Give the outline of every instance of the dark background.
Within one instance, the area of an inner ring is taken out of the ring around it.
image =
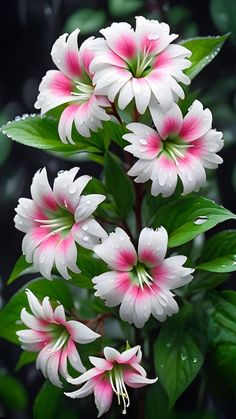
[[[50,55],[51,46],[60,34],[72,26],[68,19],[72,14],[85,7],[93,10],[102,10],[105,21],[103,26],[115,21],[127,20],[134,24],[134,15],[128,14],[112,15],[111,2],[90,0],[83,1],[73,0],[56,0],[52,1],[36,0],[2,0],[1,5],[1,36],[0,119],[2,123],[24,113],[34,113],[33,105],[37,96],[38,86],[45,72],[53,67]],[[236,173],[235,154],[236,148],[235,133],[236,129],[235,122],[236,97],[235,93],[236,79],[235,46],[234,42],[236,36],[230,16],[222,23],[226,31],[234,31],[231,40],[227,42],[219,56],[205,69],[192,84],[192,91],[199,90],[199,99],[213,111],[214,127],[224,132],[226,145],[221,154],[225,161],[216,174],[217,180],[212,187],[212,194],[223,206],[236,213],[235,189],[236,185]],[[1,139],[0,144],[0,191],[1,207],[0,273],[2,280],[2,298],[4,302],[19,286],[19,282],[9,287],[4,286],[13,265],[21,253],[22,234],[13,228],[14,210],[20,196],[29,196],[29,189],[33,174],[41,167],[46,166],[50,176],[54,177],[59,170],[74,166],[73,162],[63,160],[47,153],[12,142],[8,139]],[[199,0],[195,1],[165,1],[146,0],[135,14],[142,14],[167,21],[171,26],[171,32],[181,33],[181,39],[193,36],[216,35],[223,31],[221,25],[214,26],[217,19],[216,1]],[[1,341],[0,352],[0,368],[6,369],[13,374],[19,352],[18,348]],[[43,381],[42,376],[29,368],[18,374],[33,398]],[[83,171],[94,174],[99,170],[95,163],[80,162]],[[233,414],[229,407],[219,408],[222,419],[231,419]],[[13,418],[30,418],[32,413],[8,413]],[[223,226],[231,228],[231,222]],[[84,37],[91,36],[87,32]],[[94,34],[98,34],[95,29]]]

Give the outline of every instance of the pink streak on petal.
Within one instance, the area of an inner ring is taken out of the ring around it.
[[[150,274],[153,278],[154,279],[154,283],[159,289],[159,285],[164,284],[165,284],[165,281],[166,277],[170,271],[167,267],[163,265],[160,265],[155,267],[150,270]]]
[[[153,67],[157,69],[158,69],[162,68],[171,63],[171,57],[165,52],[162,53],[157,55],[154,62],[153,63]]]
[[[119,67],[124,67],[125,61],[119,56],[114,52],[113,51],[109,51],[108,56],[109,57],[110,57],[112,64],[117,65]]]
[[[56,73],[56,74],[52,80],[51,81],[50,86],[49,86],[53,95],[61,97],[62,96],[67,96],[71,94],[72,86],[72,81],[70,80],[65,76],[61,73]]]
[[[162,129],[162,130],[161,134],[163,138],[165,138],[172,134],[174,134],[178,132],[179,130],[179,122],[177,119],[168,117],[164,122]]]
[[[188,153],[189,153],[194,156],[198,158],[200,158],[202,155],[204,151],[204,141],[203,139],[201,140],[194,141],[192,144],[194,146],[188,149]]]
[[[67,51],[66,57],[65,58],[65,62],[67,67],[71,74],[75,76],[80,77],[82,72],[81,68],[79,64],[78,57],[78,53],[76,52],[71,51]]]
[[[116,52],[120,55],[124,57],[129,59],[133,57],[136,53],[136,45],[132,37],[130,37],[127,35],[126,34],[125,39],[120,37],[115,47]]]
[[[86,50],[84,50],[82,55],[81,56],[82,62],[84,67],[88,74],[90,74],[90,73],[89,69],[90,65],[91,62],[94,57],[94,53],[93,52],[88,50],[87,48]]]
[[[152,265],[156,263],[157,259],[157,256],[149,249],[143,249],[145,250],[141,251],[139,256],[143,263],[152,264]]]
[[[119,269],[128,269],[136,264],[136,254],[133,252],[128,251],[124,250],[122,250],[118,253],[117,257],[118,255],[117,265]]]
[[[42,196],[43,203],[44,203],[47,208],[53,211],[54,211],[58,208],[57,204],[55,200],[52,196],[48,195],[49,196]]]
[[[166,158],[163,154],[159,160],[161,166],[162,165],[164,169],[171,169],[175,168],[176,170],[176,164],[174,160],[170,158]]]
[[[125,294],[128,290],[130,286],[131,281],[130,277],[128,273],[124,272],[125,273],[118,273],[117,279],[116,288],[117,291],[123,293],[121,294]]]
[[[183,123],[182,128],[179,134],[180,137],[184,139],[188,140],[189,136],[191,138],[192,136],[197,137],[198,134],[197,133],[199,129],[201,126],[201,120],[196,117],[191,117],[193,118],[188,118],[183,120]]]
[[[151,135],[148,136],[147,139],[148,144],[146,146],[147,151],[149,151],[153,153],[158,153],[160,149],[160,145],[161,141],[159,136],[151,134]]]

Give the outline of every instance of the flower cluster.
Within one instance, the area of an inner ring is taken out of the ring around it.
[[[121,127],[127,126],[123,138],[129,145],[124,147],[129,163],[128,175],[135,177],[136,183],[152,182],[151,195],[168,197],[174,193],[179,177],[183,185],[183,195],[200,189],[206,181],[206,169],[214,169],[223,161],[217,154],[223,146],[222,133],[212,129],[212,114],[196,99],[186,114],[182,115],[181,102],[185,95],[180,83],[187,85],[191,81],[184,72],[192,63],[188,60],[192,53],[181,45],[172,43],[177,37],[166,24],[138,16],[134,30],[127,22],[114,23],[109,27],[101,30],[102,37],[86,39],[78,48],[77,41],[79,30],[60,36],[53,46],[51,56],[58,70],[48,70],[40,85],[38,98],[34,107],[41,110],[41,115],[59,113],[58,133],[62,142],[74,144],[80,136],[88,137],[104,126],[103,122],[113,118],[118,125],[125,114],[130,115]],[[104,194],[86,193],[86,186],[92,178],[87,175],[77,176],[79,168],[75,167],[58,173],[51,188],[45,167],[34,175],[31,187],[32,199],[21,198],[16,209],[15,224],[17,229],[25,233],[22,244],[22,250],[27,262],[46,279],[52,280],[54,273],[68,280],[80,273],[80,257],[81,247],[90,251],[88,256],[107,263],[107,271],[90,277],[94,295],[105,301],[105,306],[113,308],[119,306],[116,315],[136,328],[143,328],[151,315],[161,322],[179,310],[174,290],[187,284],[192,280],[194,269],[184,266],[188,257],[176,254],[168,255],[168,233],[164,227],[154,229],[142,226],[142,220],[138,223],[136,233],[128,220],[120,220],[117,228],[113,219],[108,221],[114,226],[106,232],[106,219],[96,217],[98,207],[106,198]],[[87,326],[97,323],[77,321],[73,311],[66,313],[62,305],[46,296],[40,301],[28,288],[26,292],[31,315],[24,307],[21,312],[21,321],[28,329],[19,330],[17,334],[24,350],[38,353],[36,367],[56,386],[62,387],[62,378],[73,384],[84,386],[65,394],[72,398],[81,398],[94,392],[99,417],[110,409],[114,392],[125,413],[130,403],[127,387],[137,388],[156,382],[157,378],[147,379],[145,370],[140,364],[142,357],[140,346],[129,347],[122,353],[111,347],[104,347],[104,358],[90,356],[91,369],[86,371],[75,344],[88,344],[101,336]],[[68,366],[83,375],[75,378],[68,371]],[[141,212],[141,203],[136,191],[136,204]]]

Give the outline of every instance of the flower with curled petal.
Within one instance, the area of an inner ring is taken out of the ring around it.
[[[69,378],[68,381],[73,384],[79,385],[85,383],[80,389],[70,393],[64,393],[71,398],[82,398],[94,392],[95,401],[98,411],[98,418],[110,409],[114,392],[118,399],[118,404],[123,403],[123,409],[122,413],[125,414],[127,408],[130,404],[130,401],[126,386],[133,388],[139,388],[156,382],[158,378],[152,379],[148,379],[146,376],[146,372],[140,364],[142,357],[140,346],[136,346],[121,353],[115,349],[110,347],[104,347],[104,358],[92,357],[94,356],[89,357],[91,363],[94,367],[87,371],[79,377],[74,379]]]
[[[72,320],[66,320],[64,308],[61,304],[53,309],[48,297],[45,297],[41,303],[31,291],[27,288],[26,293],[28,301],[32,314],[28,313],[25,307],[21,312],[21,320],[29,329],[16,331],[16,333],[21,343],[23,350],[34,352],[39,352],[36,362],[36,368],[41,370],[44,376],[50,380],[56,386],[61,387],[62,383],[59,377],[59,373],[66,380],[70,377],[67,367],[69,362],[76,371],[83,373],[85,370],[76,347],[75,343],[86,344],[91,342],[100,337],[99,335],[78,321]]]
[[[17,229],[25,233],[22,245],[22,250],[26,257],[27,262],[32,263],[37,270],[47,279],[51,279],[51,272],[54,265],[62,276],[66,279],[70,278],[68,269],[79,274],[80,271],[76,265],[77,257],[77,251],[76,242],[81,246],[88,249],[92,249],[95,244],[99,243],[101,238],[105,238],[108,234],[92,216],[97,207],[106,197],[100,194],[95,194],[83,195],[82,191],[91,179],[87,174],[74,179],[80,168],[76,167],[69,170],[59,172],[54,181],[53,188],[49,185],[46,169],[39,170],[34,176],[31,187],[32,200],[25,198],[20,198],[19,203],[16,209],[15,224]]]
[[[144,183],[150,179],[152,182],[151,194],[155,196],[161,194],[165,197],[170,196],[174,191],[176,187],[178,176],[183,184],[183,196],[193,191],[197,191],[203,186],[206,181],[206,174],[205,169],[215,169],[224,160],[216,154],[223,146],[222,133],[212,129],[212,115],[209,109],[204,110],[202,104],[197,100],[195,100],[184,118],[178,105],[174,104],[168,112],[163,112],[159,107],[152,111],[152,117],[157,130],[140,123],[131,123],[126,126],[132,132],[123,136],[131,145],[126,146],[125,150],[129,152],[139,159],[129,171],[128,174],[136,177],[135,181],[139,183]]]
[[[79,50],[77,40],[79,32],[78,28],[69,35],[66,33],[60,36],[53,45],[51,53],[52,59],[59,70],[49,70],[44,77],[39,87],[39,94],[34,108],[41,109],[41,116],[60,105],[64,105],[64,109],[61,115],[58,128],[59,135],[63,143],[69,142],[74,144],[72,137],[73,122],[78,132],[85,137],[90,137],[90,131],[96,131],[103,126],[101,121],[106,121],[110,119],[109,115],[105,111],[103,107],[109,106],[109,101],[105,97],[94,94],[94,88],[92,79],[92,75],[89,69],[92,60],[94,56],[94,49],[99,47],[101,41],[92,37],[83,42]]]
[[[104,45],[99,47],[97,52],[90,66],[90,70],[94,72],[95,94],[105,94],[112,103],[118,94],[118,107],[123,110],[134,98],[138,112],[142,114],[146,111],[147,107],[155,108],[156,104],[160,104],[165,110],[169,109],[178,97],[184,98],[184,92],[179,83],[189,84],[190,80],[182,71],[191,65],[190,61],[186,58],[192,54],[189,50],[183,46],[171,43],[178,37],[174,34],[171,35],[169,25],[165,23],[160,23],[156,20],[150,20],[140,16],[136,18],[136,27],[134,31],[130,25],[124,22],[114,23],[110,26],[100,31],[105,38]]]
[[[93,278],[94,288],[96,289],[95,296],[102,298],[108,307],[114,307],[120,305],[119,313],[122,320],[129,322],[130,324],[134,323],[136,327],[142,328],[149,318],[151,314],[159,321],[164,321],[166,317],[178,312],[178,305],[175,300],[174,295],[170,290],[183,286],[191,281],[193,269],[188,268],[181,266],[186,262],[187,258],[181,255],[165,258],[167,249],[168,237],[167,232],[163,226],[156,230],[149,228],[143,228],[139,236],[137,253],[128,235],[120,228],[118,228],[93,249],[96,254],[107,263],[111,270]]]

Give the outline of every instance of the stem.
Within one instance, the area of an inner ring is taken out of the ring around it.
[[[135,209],[136,223],[137,233],[141,233],[140,232],[142,229],[142,220],[141,207],[143,198],[143,194],[142,185],[137,183],[135,183],[135,190],[136,200]]]
[[[123,122],[117,110],[115,103],[111,103],[111,107],[113,112],[113,115],[117,118],[119,122],[123,125]]]
[[[138,112],[136,106],[133,111],[133,118],[134,122],[139,122],[140,114]]]

